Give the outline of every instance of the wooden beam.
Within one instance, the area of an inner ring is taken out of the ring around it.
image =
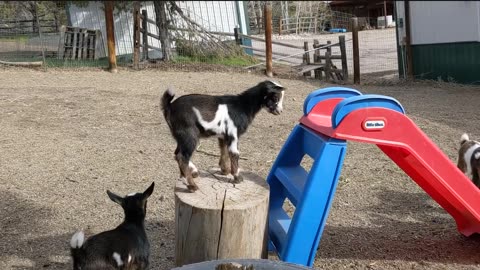
[[[105,11],[106,30],[107,34],[107,40],[109,60],[109,68],[110,72],[116,73],[117,71],[116,55],[115,48],[115,43],[114,22],[113,11],[114,7],[113,5],[113,1],[104,1]]]
[[[272,9],[271,4],[267,3],[264,7],[264,11],[265,33],[266,57],[266,73],[267,77],[273,77],[272,66]]]
[[[255,48],[250,46],[240,45],[241,48],[248,49],[255,51],[261,52],[265,53],[266,51],[265,49]],[[286,56],[290,56],[291,54],[284,53],[278,52],[273,52],[272,50],[272,55]],[[290,58],[303,59],[303,56],[298,56],[294,57],[292,57]]]
[[[284,43],[276,41],[272,41],[272,44],[288,47],[298,49],[304,49],[303,46],[298,46],[286,43]],[[251,36],[249,35],[245,35],[241,33],[239,33],[239,36],[242,37],[248,38],[254,40],[261,41],[265,42],[265,39],[260,38]]]

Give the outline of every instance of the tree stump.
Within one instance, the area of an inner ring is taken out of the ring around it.
[[[207,171],[200,171],[199,177],[194,179],[199,188],[196,192],[190,194],[184,182],[178,181],[175,188],[175,220],[176,224],[175,235],[176,239],[175,256],[175,264],[178,266],[205,261],[221,259],[250,258],[254,259],[267,258],[267,238],[269,191],[269,187],[265,180],[257,175],[250,172],[240,172],[245,180],[238,184],[231,183],[234,177],[221,175],[220,170],[212,169]]]

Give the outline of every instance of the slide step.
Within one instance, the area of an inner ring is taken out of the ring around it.
[[[299,166],[280,166],[275,171],[275,175],[279,180],[285,188],[287,192],[287,196],[294,206],[301,200],[305,184],[308,178],[308,174],[303,167]]]
[[[270,230],[269,234],[270,238],[278,253],[278,254],[282,254],[285,247],[284,244],[288,243],[286,240],[291,221],[290,217],[287,214],[283,209],[272,209],[269,214],[269,222],[270,226],[269,230]]]

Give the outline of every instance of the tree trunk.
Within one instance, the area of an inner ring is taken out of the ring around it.
[[[194,180],[200,189],[194,193],[188,192],[184,183],[177,181],[175,192],[175,265],[180,266],[205,261],[221,259],[244,258],[258,259],[267,257],[269,187],[265,180],[253,173],[246,171],[241,172],[245,180],[238,184],[229,183],[233,177],[220,175],[217,170],[200,171],[200,176]]]
[[[167,15],[166,10],[168,1],[154,1],[154,5],[156,17],[156,22],[158,29],[162,52],[164,61],[170,61],[172,58],[172,54],[170,41],[168,35],[168,29],[169,23],[167,19]]]

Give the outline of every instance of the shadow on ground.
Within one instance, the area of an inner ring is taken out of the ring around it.
[[[65,269],[69,268],[68,255],[68,243],[71,235],[63,234],[59,235],[52,231],[49,231],[48,222],[53,216],[52,210],[47,208],[36,205],[30,200],[17,197],[14,193],[7,191],[0,191],[1,200],[0,201],[0,209],[2,209],[2,213],[0,221],[0,240],[0,265],[5,264],[3,269],[10,267],[13,269]]]
[[[30,200],[19,198],[14,193],[6,191],[0,191],[2,198],[0,201],[1,216],[0,221],[0,240],[0,269],[70,269],[72,264],[69,252],[69,242],[73,233],[55,234],[54,230],[50,230],[48,221],[52,219],[54,215],[51,209],[39,206],[35,204]],[[175,228],[174,221],[154,220],[150,220],[147,215],[145,226],[151,245],[151,263],[152,269],[169,269],[174,267],[174,236],[172,233]],[[92,232],[86,231],[87,237],[91,236]]]
[[[403,260],[417,262],[425,261],[429,262],[454,263],[466,265],[475,265],[479,263],[478,250],[480,250],[480,236],[476,235],[466,238],[457,231],[455,221],[442,209],[433,203],[427,193],[413,193],[394,191],[381,191],[377,194],[380,204],[370,206],[365,210],[369,215],[371,225],[363,227],[337,226],[326,226],[317,255],[322,258],[373,260]]]

